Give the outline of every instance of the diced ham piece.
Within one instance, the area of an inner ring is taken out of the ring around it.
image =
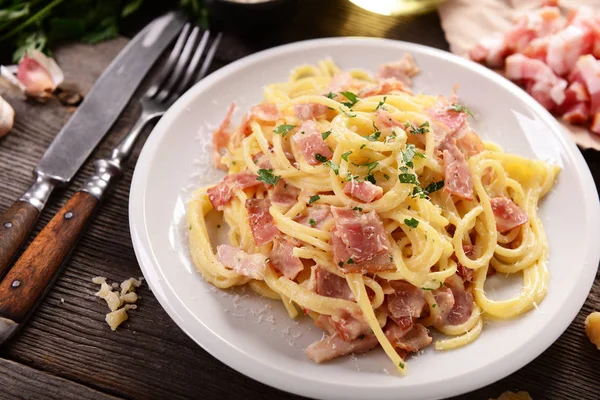
[[[343,299],[353,301],[354,299],[352,292],[345,279],[322,268],[317,266],[315,270],[316,283],[315,288],[316,293],[323,296]]]
[[[351,180],[344,185],[343,190],[345,194],[354,197],[362,202],[369,203],[376,200],[380,199],[383,195],[383,189],[380,187],[368,181],[364,181],[358,182],[354,180]]]
[[[465,290],[463,282],[458,276],[454,275],[447,279],[444,285],[450,289],[453,296],[454,302],[450,311],[446,316],[442,317],[442,323],[448,325],[459,325],[464,323],[471,317],[474,307],[473,295]]]
[[[355,339],[351,341],[344,341],[339,335],[335,334],[326,337],[310,345],[306,350],[307,355],[314,363],[321,363],[335,358],[341,356],[353,353],[364,353],[374,348],[378,345],[378,341],[374,334],[365,335],[365,337],[360,339]]]
[[[312,120],[308,120],[303,123],[292,137],[293,142],[296,144],[298,150],[303,156],[307,164],[312,165],[320,165],[322,162],[316,159],[318,153],[319,154],[328,160],[332,157],[332,153],[325,141],[324,141],[316,123]]]
[[[407,282],[401,281],[391,281],[390,283],[395,290],[394,294],[391,294],[386,296],[388,308],[391,316],[401,327],[405,328],[411,325],[414,318],[419,318],[421,315],[426,302],[423,290],[414,286]]]
[[[376,111],[376,118],[375,123],[378,128],[382,131],[396,127],[401,127],[404,125],[398,121],[387,111],[381,108]]]
[[[546,64],[559,76],[567,74],[575,65],[580,55],[585,54],[591,51],[592,41],[592,32],[586,28],[574,25],[570,25],[560,32],[550,37],[547,50]]]
[[[455,144],[449,144],[443,151],[443,155],[445,179],[444,190],[451,194],[464,199],[471,200],[473,197],[473,186],[472,179],[469,167],[465,157]]]
[[[272,217],[269,212],[270,202],[268,199],[247,199],[245,205],[249,219],[249,224],[251,229],[255,244],[260,246],[269,242],[274,239],[279,232],[275,225]]]
[[[588,104],[582,102],[575,104],[565,111],[562,116],[563,120],[571,124],[584,124],[588,122],[591,116]]]
[[[580,57],[576,64],[576,71],[580,74],[583,81],[584,81],[591,99],[591,112],[592,114],[600,112],[600,61],[596,60],[593,55],[586,55]]]
[[[462,129],[462,135],[456,138],[456,145],[459,149],[467,158],[476,155],[485,150],[485,146],[480,138],[474,131],[470,129]]]
[[[389,252],[390,244],[381,220],[375,211],[364,213],[348,208],[330,207],[335,221],[335,227],[331,232],[331,240],[334,261],[345,272],[357,272],[361,271],[376,272],[394,268]]]
[[[232,114],[235,109],[235,103],[232,103],[229,108],[227,112],[225,117],[219,126],[213,133],[213,159],[217,167],[221,168],[226,167],[220,160],[226,148],[229,143],[230,137],[229,127]]]
[[[273,189],[270,193],[270,199],[272,203],[281,206],[286,207],[290,207],[297,203],[298,196],[300,193],[300,189],[293,186],[280,179]]]
[[[591,123],[590,129],[593,133],[600,134],[600,113],[595,113],[593,117],[592,124]]]
[[[276,105],[274,104],[261,104],[252,107],[251,112],[252,116],[260,120],[270,122],[274,122],[282,117]]]
[[[542,38],[537,38],[533,40],[523,49],[521,53],[527,57],[533,59],[537,59],[543,61],[547,60],[546,59],[550,37],[540,37]]]
[[[384,81],[390,79],[396,80],[401,82],[410,88],[411,82],[411,78],[419,73],[420,70],[416,64],[414,59],[410,53],[405,53],[402,58],[398,61],[390,63],[382,64],[379,67],[375,78],[379,81]]]
[[[329,316],[330,323],[333,328],[342,339],[346,341],[350,341],[366,334],[370,333],[370,328],[367,322],[362,319],[354,317],[348,314],[341,316]]]
[[[324,105],[316,103],[305,103],[303,104],[298,104],[294,105],[294,113],[297,118],[304,121],[306,120],[315,119],[323,115],[328,111],[328,107]]]
[[[266,266],[266,257],[262,254],[258,253],[254,254],[249,254],[238,248],[228,245],[219,245],[217,248],[217,259],[227,268],[232,269],[239,274],[253,279],[260,280],[264,279],[264,274]]]
[[[505,57],[508,51],[504,37],[501,33],[498,32],[482,39],[469,51],[469,57],[474,61],[486,64],[491,67],[497,67],[502,66]]]
[[[310,207],[308,207],[308,212],[306,216],[301,216],[294,219],[300,224],[314,228],[320,228],[327,221],[332,217],[330,207],[325,205],[313,205]]]
[[[294,243],[289,237],[281,237],[279,236],[274,239],[274,245],[269,257],[270,261],[270,264],[287,278],[293,280],[305,267],[299,258],[293,255]]]
[[[528,214],[510,199],[505,197],[495,197],[490,200],[492,209],[496,222],[497,231],[503,233],[511,230],[528,222]]]
[[[228,175],[218,184],[212,187],[207,190],[208,198],[215,209],[220,211],[227,204],[231,201],[234,191],[257,186],[264,184],[257,180],[257,176],[249,171],[244,171],[239,173]]]
[[[349,87],[352,83],[352,75],[348,72],[343,71],[334,75],[331,80],[328,87],[326,88],[325,93],[331,93],[329,92],[335,93],[343,91]]]

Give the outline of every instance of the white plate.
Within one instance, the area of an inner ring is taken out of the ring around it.
[[[334,399],[429,399],[450,396],[470,391],[500,379],[527,364],[552,344],[570,324],[585,300],[594,279],[600,255],[600,224],[598,196],[592,177],[578,149],[563,133],[551,115],[515,85],[485,68],[442,51],[392,40],[357,38],[336,38],[302,42],[271,49],[245,58],[223,68],[200,82],[181,98],[159,122],[145,145],[136,167],[130,196],[130,225],[136,254],[148,283],[161,304],[178,325],[202,347],[227,365],[259,381],[286,391],[312,397]],[[549,267],[551,279],[548,295],[536,310],[514,320],[486,323],[481,337],[469,346],[452,351],[438,352],[431,348],[408,360],[408,375],[400,377],[381,350],[316,366],[306,358],[302,349],[322,336],[322,332],[305,319],[296,324],[289,319],[281,304],[261,298],[248,291],[220,291],[205,283],[195,271],[188,255],[185,222],[186,202],[193,188],[216,182],[222,176],[210,166],[210,131],[223,117],[227,107],[234,99],[239,105],[236,124],[249,106],[262,101],[262,87],[268,83],[286,80],[292,67],[331,57],[343,68],[363,68],[374,71],[379,63],[397,60],[405,51],[412,52],[423,72],[414,81],[414,90],[432,94],[450,94],[454,85],[460,84],[461,101],[475,112],[474,127],[483,138],[498,143],[506,150],[520,155],[547,160],[563,167],[555,187],[542,203],[540,213],[549,240],[550,252]],[[224,376],[221,383],[226,385],[229,378]]]

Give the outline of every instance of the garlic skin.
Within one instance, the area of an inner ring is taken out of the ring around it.
[[[12,129],[14,122],[14,110],[8,102],[6,102],[0,95],[0,138],[4,136]]]
[[[64,81],[64,74],[53,58],[48,57],[39,51],[35,50],[31,50],[25,54],[19,63],[17,70],[16,76],[21,85],[26,95],[33,97],[44,98],[54,91],[58,85]]]

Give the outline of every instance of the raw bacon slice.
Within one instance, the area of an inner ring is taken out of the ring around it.
[[[266,266],[266,257],[262,254],[258,253],[254,254],[249,254],[238,248],[228,245],[219,245],[217,248],[217,259],[227,268],[232,269],[241,275],[258,280],[263,280]]]

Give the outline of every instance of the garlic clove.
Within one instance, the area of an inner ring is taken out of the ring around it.
[[[23,86],[26,94],[33,97],[45,97],[50,93],[54,91],[58,85],[64,81],[64,74],[60,68],[53,59],[36,50],[32,50],[25,54],[19,63],[17,71],[17,78]]]
[[[14,122],[14,110],[8,102],[6,102],[0,95],[0,137],[2,137],[8,133],[12,129]]]

